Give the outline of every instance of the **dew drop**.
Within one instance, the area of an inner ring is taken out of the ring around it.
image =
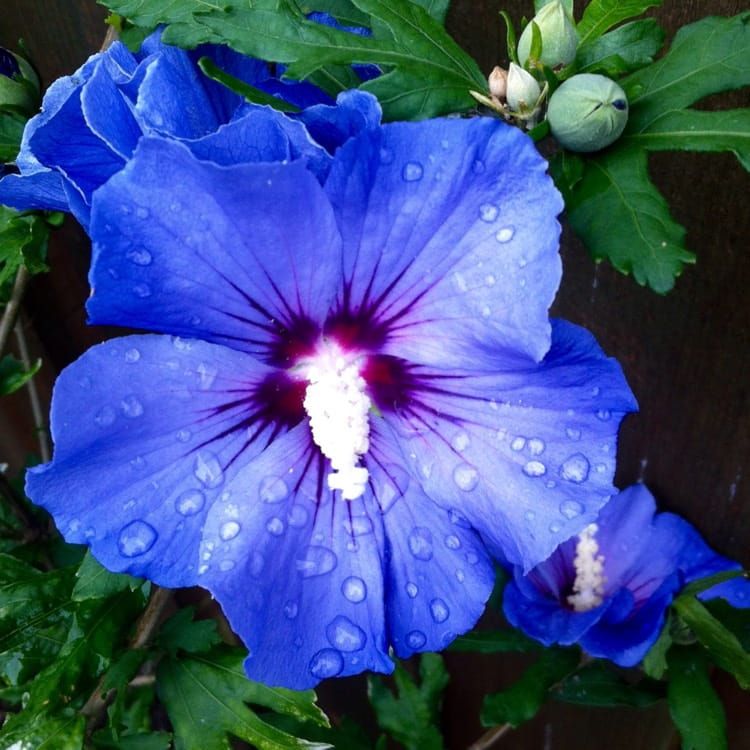
[[[176,510],[183,516],[191,516],[195,515],[201,511],[205,504],[205,495],[199,490],[192,489],[184,492],[178,497],[175,503]]]
[[[132,249],[126,252],[126,258],[134,264],[141,266],[147,266],[151,264],[153,259],[151,254],[146,248],[141,248],[139,249]]]
[[[347,652],[353,652],[361,650],[365,646],[367,638],[363,630],[345,616],[339,615],[332,620],[326,628],[326,636],[329,642],[333,646],[340,651]]]
[[[437,598],[430,601],[430,610],[433,620],[437,623],[442,623],[448,619],[450,611],[446,603],[441,599]]]
[[[302,505],[295,505],[288,511],[287,518],[289,526],[296,528],[300,528],[305,526],[309,517],[307,510]]]
[[[381,164],[387,165],[393,162],[394,156],[393,152],[389,149],[385,148],[381,148],[379,155]]]
[[[298,606],[296,602],[291,601],[287,601],[284,606],[283,610],[284,614],[287,619],[295,619],[298,614]]]
[[[412,599],[416,598],[419,592],[418,587],[415,583],[411,582],[407,582],[405,589],[408,596]]]
[[[235,568],[235,563],[232,559],[225,558],[220,562],[219,566],[219,570],[223,572],[227,572]]]
[[[357,516],[346,520],[344,523],[344,527],[348,535],[355,536],[355,537],[370,534],[373,530],[373,524],[369,517],[365,516]]]
[[[404,181],[411,182],[419,181],[423,175],[423,166],[417,162],[407,162],[404,166],[402,172],[402,177]]]
[[[136,396],[132,394],[124,397],[120,404],[120,408],[123,415],[128,418],[137,418],[143,414],[144,408],[142,404]]]
[[[458,452],[461,452],[467,449],[470,444],[470,438],[466,432],[461,431],[455,435],[451,443],[454,450]]]
[[[152,548],[158,536],[156,531],[151,525],[144,521],[140,520],[135,520],[124,527],[120,532],[118,540],[118,548],[120,552],[124,557],[133,558],[144,554]]]
[[[471,529],[472,527],[466,517],[457,510],[453,508],[449,510],[449,519],[451,523],[462,528],[467,529]]]
[[[479,206],[479,215],[481,220],[488,223],[494,222],[497,218],[499,211],[498,207],[491,203],[484,203]]]
[[[296,569],[305,578],[313,577],[328,574],[337,566],[337,557],[332,551],[323,546],[311,545],[305,550],[304,555],[296,560]]]
[[[271,517],[266,524],[266,528],[269,533],[275,536],[280,536],[284,533],[285,529],[285,525],[281,518],[275,517]]]
[[[466,553],[466,561],[471,565],[476,565],[479,561],[479,556],[474,552],[471,551]]]
[[[126,351],[124,356],[127,363],[134,363],[139,361],[141,357],[140,351],[136,348],[131,348]]]
[[[145,283],[141,283],[135,285],[132,290],[135,295],[140,298],[144,299],[151,296],[151,290],[149,286]]]
[[[577,453],[572,455],[561,465],[559,473],[564,480],[579,484],[584,482],[588,478],[590,467],[588,459],[582,453]]]
[[[220,486],[224,480],[224,475],[220,464],[216,456],[212,453],[208,451],[199,451],[195,459],[193,472],[197,479],[207,488],[215,488]]]
[[[288,497],[289,493],[289,489],[283,479],[275,476],[267,476],[260,482],[259,493],[260,500],[267,503],[277,503],[282,501]]]
[[[489,306],[485,305],[481,307],[481,316],[486,319],[490,317],[491,315],[491,309]]]
[[[583,504],[573,500],[565,500],[560,505],[559,509],[561,514],[567,519],[571,520],[581,515],[584,510]]]
[[[212,365],[202,362],[198,365],[197,369],[199,380],[199,388],[202,390],[206,390],[210,389],[214,382],[218,373],[218,368]]]
[[[365,600],[367,596],[367,587],[364,580],[356,576],[352,576],[345,579],[342,584],[341,590],[344,597],[349,601],[353,603],[359,603]]]
[[[136,216],[140,219],[146,219],[150,216],[149,211],[146,207],[140,206],[139,205],[136,209]]]
[[[459,569],[458,568],[455,572],[455,576],[457,580],[459,583],[463,583],[465,580],[465,574],[463,570]]]
[[[254,552],[251,556],[249,566],[249,571],[252,577],[257,578],[261,575],[265,565],[265,561],[262,555],[258,552]]]
[[[178,441],[182,443],[188,442],[191,436],[191,432],[186,429],[178,431],[176,436]]]
[[[109,406],[105,406],[95,415],[94,420],[97,425],[104,427],[113,424],[116,418],[116,413],[113,408]]]
[[[89,390],[92,386],[92,380],[87,376],[83,376],[78,382],[80,387],[85,390]]]
[[[141,456],[137,456],[129,462],[130,465],[133,470],[141,470],[145,467],[146,463],[145,459]]]
[[[425,645],[426,641],[426,637],[424,633],[417,630],[415,630],[408,633],[406,637],[406,642],[408,646],[412,649],[420,649]]]
[[[527,510],[524,515],[527,521],[532,522],[534,521],[536,516],[535,512],[531,510]]]
[[[453,472],[453,479],[456,485],[464,492],[469,492],[475,489],[479,481],[479,475],[475,468],[465,463],[457,465]]]
[[[458,550],[461,546],[461,542],[458,536],[450,534],[446,536],[444,541],[447,548],[453,550]]]
[[[240,524],[235,521],[227,521],[220,527],[219,534],[220,538],[224,541],[228,541],[237,537],[241,530]]]
[[[499,230],[495,235],[496,239],[499,243],[507,243],[513,238],[514,234],[514,228],[506,227]]]
[[[566,434],[569,439],[578,441],[581,437],[581,433],[580,429],[574,428],[566,428]]]
[[[605,409],[602,409],[597,411],[596,415],[599,420],[604,421],[609,421],[612,415],[610,411]]]
[[[530,438],[527,444],[529,452],[532,456],[537,456],[541,455],[544,451],[546,447],[544,441],[538,438]]]
[[[411,554],[417,559],[425,561],[429,561],[433,555],[433,550],[432,535],[429,529],[422,527],[415,527],[411,532],[408,538],[408,544]]]
[[[521,451],[525,448],[526,444],[526,439],[522,437],[517,437],[513,439],[510,445],[511,449],[517,452]]]
[[[553,534],[557,534],[561,529],[561,525],[555,522],[553,522],[549,527],[549,531]]]
[[[524,474],[530,477],[538,477],[543,476],[546,472],[546,468],[545,464],[539,461],[534,460],[527,462],[523,469]]]
[[[556,482],[555,481],[550,479],[545,482],[545,486],[549,489],[551,489],[555,487],[556,486]]]
[[[485,282],[486,286],[491,287],[493,287],[496,283],[496,278],[493,274],[488,274],[485,278]]]
[[[342,656],[336,649],[326,648],[317,652],[312,658],[309,664],[309,671],[316,679],[324,679],[336,676],[341,673],[344,667],[344,661]]]

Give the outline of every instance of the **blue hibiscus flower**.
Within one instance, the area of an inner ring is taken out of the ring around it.
[[[324,185],[302,163],[223,166],[197,159],[185,143],[143,137],[129,163],[94,194],[91,227],[94,251],[88,312],[93,323],[118,323],[172,335],[127,336],[95,347],[62,373],[55,388],[51,421],[55,445],[54,461],[29,472],[28,494],[52,513],[67,541],[89,544],[101,563],[172,587],[199,584],[213,592],[250,652],[245,666],[251,678],[302,689],[326,677],[392,669],[389,647],[400,657],[441,648],[475,624],[493,587],[493,555],[530,569],[593,521],[611,494],[618,424],[636,405],[617,362],[607,359],[588,332],[547,316],[560,279],[557,215],[563,204],[529,138],[492,118],[393,124],[365,131],[337,150]]]
[[[240,55],[225,47],[208,45],[189,52],[163,44],[158,31],[144,41],[141,50],[135,55],[117,41],[104,52],[94,55],[74,75],[59,79],[47,90],[40,113],[28,122],[16,164],[19,172],[0,180],[0,203],[19,209],[40,208],[72,212],[83,226],[88,229],[93,192],[128,162],[141,138],[152,134],[183,142],[196,157],[224,164],[302,159],[322,180],[330,165],[332,152],[351,135],[380,123],[380,109],[375,97],[355,91],[343,93],[335,103],[326,93],[307,83],[283,82],[272,76],[266,63]],[[206,55],[225,71],[302,109],[298,114],[286,115],[267,107],[250,104],[232,91],[204,76],[196,62]]]
[[[740,566],[710,549],[690,524],[672,513],[657,513],[653,497],[645,486],[638,484],[623,491],[604,507],[597,522],[563,544],[546,560],[526,575],[517,565],[504,594],[504,611],[510,622],[546,645],[577,643],[591,655],[606,658],[623,667],[634,666],[641,661],[658,637],[665,620],[666,611],[673,598],[687,582],[723,571],[739,570]],[[750,607],[750,582],[739,577],[713,587],[701,595],[702,599],[725,598],[735,607]]]

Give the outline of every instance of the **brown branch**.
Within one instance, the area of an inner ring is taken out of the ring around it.
[[[0,320],[0,357],[2,356],[6,348],[8,340],[16,322],[20,309],[22,298],[31,276],[25,266],[21,266],[18,271],[16,276],[10,298],[4,309],[2,317]]]
[[[467,750],[487,750],[491,747],[504,736],[514,728],[510,724],[506,723],[506,724],[491,728],[470,746]]]

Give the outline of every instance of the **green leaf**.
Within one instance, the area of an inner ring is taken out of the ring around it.
[[[226,11],[232,4],[231,0],[96,0],[99,4],[124,17],[134,24],[151,29],[162,23],[191,23],[195,17],[201,14]]]
[[[411,0],[414,2],[423,7],[435,21],[444,25],[446,16],[450,5],[450,0]]]
[[[636,134],[648,131],[650,125],[663,114],[686,107],[708,95],[739,88],[750,84],[750,10],[730,18],[709,17],[681,28],[676,35],[667,54],[655,63],[634,73],[622,82],[629,99],[630,111],[626,134]]]
[[[26,119],[24,117],[8,113],[0,115],[0,161],[5,163],[14,161],[18,153],[25,124]]]
[[[650,677],[656,679],[662,678],[667,669],[667,654],[673,642],[671,634],[671,621],[672,617],[670,613],[666,622],[657,640],[648,652],[643,660],[642,666],[645,673]]]
[[[5,725],[0,733],[0,750],[68,750],[83,750],[84,745],[85,721],[83,717],[72,712],[70,716],[55,716],[45,715],[35,716],[32,721],[19,723],[14,722],[15,716]],[[10,723],[14,725],[9,728]]]
[[[48,270],[45,261],[49,231],[49,226],[41,215],[32,213],[22,213],[4,206],[0,206],[0,302],[7,300],[15,276],[20,267],[24,266],[33,274]]]
[[[513,22],[508,12],[501,10],[500,14],[506,26],[506,41],[507,53],[510,61],[518,64],[517,45],[517,38]]]
[[[726,723],[723,707],[710,682],[707,670],[708,666],[705,654],[700,648],[694,647],[673,649],[669,654],[668,659],[669,666],[667,691],[670,714],[682,737],[682,750],[723,750],[727,748]]]
[[[451,644],[449,650],[457,652],[471,652],[484,654],[513,652],[520,653],[536,653],[543,648],[539,643],[529,638],[519,631],[511,629],[494,631],[479,631],[460,636]]]
[[[424,653],[420,659],[419,669],[420,681],[416,682],[402,666],[398,665],[393,676],[397,693],[392,693],[380,678],[368,677],[368,693],[380,727],[408,750],[441,750],[444,746],[442,737],[438,728],[442,695],[450,679],[442,659],[438,654]]]
[[[221,642],[216,625],[216,621],[212,619],[193,621],[194,607],[187,607],[180,610],[162,625],[158,639],[158,644],[174,656],[180,650],[190,653],[199,653],[208,651]]]
[[[41,366],[41,359],[38,359],[29,370],[26,370],[25,365],[21,362],[17,360],[11,355],[5,355],[0,361],[0,396],[9,394],[19,389],[36,374]]]
[[[534,717],[546,701],[551,688],[570,674],[579,663],[580,655],[578,651],[573,649],[550,648],[542,652],[537,661],[525,671],[521,678],[508,689],[485,697],[480,718],[483,726],[493,726],[507,723],[516,727]]]
[[[549,163],[549,171],[558,189],[562,193],[567,205],[570,200],[570,193],[583,177],[584,171],[584,162],[582,158],[573,153],[562,150],[553,156]]]
[[[744,168],[750,171],[750,109],[729,110],[712,112],[688,110],[666,112],[655,119],[642,131],[623,138],[623,144],[631,145],[650,150],[680,150],[714,152],[730,151],[734,153]]]
[[[172,735],[165,732],[156,732],[125,735],[115,738],[110,730],[103,730],[94,734],[93,739],[94,747],[98,750],[170,750]]]
[[[327,13],[337,19],[342,25],[356,27],[365,27],[369,26],[369,16],[356,8],[350,0],[307,0],[301,4],[302,13],[307,14],[314,11]]]
[[[745,608],[741,609],[733,607],[724,599],[718,598],[705,603],[712,615],[736,636],[745,651],[750,652],[750,609]]]
[[[636,683],[628,682],[609,665],[600,661],[589,664],[563,680],[553,692],[554,697],[560,701],[583,705],[605,707],[625,706],[644,707],[651,705],[665,697],[663,685],[655,680],[642,679]]]
[[[598,73],[615,76],[634,71],[653,62],[653,58],[663,45],[665,33],[654,19],[643,19],[626,24],[579,47],[577,51],[575,68],[578,73]]]
[[[261,750],[278,750],[304,748],[311,750],[327,748],[331,746],[295,737],[272,726],[250,709],[247,704],[254,704],[304,720],[324,724],[328,721],[315,704],[314,691],[293,691],[268,687],[248,680],[242,668],[243,654],[239,649],[220,648],[206,656],[192,656],[180,659],[170,658],[163,660],[157,674],[157,683],[159,696],[166,708],[173,726],[176,750],[229,750],[228,734],[244,740]]]
[[[747,578],[748,574],[740,568],[727,570],[716,573],[694,580],[684,587],[680,593],[683,596],[696,596],[719,584],[723,583],[727,581],[743,577]]]
[[[587,44],[601,36],[604,32],[626,20],[640,15],[649,8],[660,5],[662,0],[592,0],[586,7],[582,17],[576,28],[579,34],[579,47]]]
[[[718,666],[734,675],[739,685],[744,689],[750,688],[750,654],[744,650],[741,644],[735,635],[709,612],[709,611],[696,597],[681,595],[673,603],[674,609],[682,620],[689,626],[697,638],[710,652],[714,661]]]
[[[90,550],[88,550],[76,574],[77,580],[72,593],[72,599],[79,602],[84,600],[106,598],[127,589],[134,591],[143,584],[143,580],[128,575],[113,573],[101,566],[93,556]]]
[[[631,273],[640,285],[648,284],[655,292],[664,293],[671,289],[684,264],[694,262],[694,255],[684,248],[685,229],[671,218],[667,203],[648,177],[646,152],[635,148],[621,147],[605,151],[586,161],[584,175],[567,197],[566,206],[570,225],[583,240],[595,260],[608,259],[615,268],[624,273]]]

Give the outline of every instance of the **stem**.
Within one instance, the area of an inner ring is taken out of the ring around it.
[[[491,728],[469,747],[468,750],[487,750],[491,747],[504,736],[514,728],[510,724],[506,723],[506,724]]]
[[[34,424],[39,446],[40,455],[42,462],[46,463],[50,461],[51,455],[49,437],[45,425],[45,419],[37,386],[34,377],[27,381],[26,386],[28,392]],[[21,360],[26,370],[32,368],[26,339],[20,317],[14,329]]]
[[[129,650],[142,649],[148,645],[160,626],[165,612],[172,600],[173,592],[169,590],[154,585],[147,605],[136,623],[135,631],[128,645]],[[93,733],[102,723],[106,710],[115,698],[116,689],[102,691],[105,675],[102,675],[95,689],[79,713],[87,717],[86,737],[90,738]]]
[[[16,276],[10,298],[4,309],[2,317],[0,320],[0,357],[5,350],[10,334],[13,329],[20,310],[21,301],[27,285],[30,279],[30,274],[24,266],[20,266]]]

